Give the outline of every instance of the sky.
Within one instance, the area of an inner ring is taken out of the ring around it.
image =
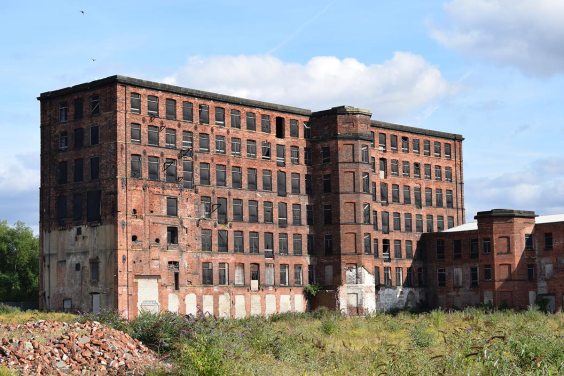
[[[4,37],[0,67],[0,220],[21,221],[38,231],[40,134],[38,94],[116,74],[317,110],[346,104],[371,110],[373,119],[461,134],[466,138],[463,146],[466,218],[470,222],[477,211],[498,208],[534,210],[539,214],[564,213],[564,18],[564,0],[292,0],[278,1],[106,0],[0,1],[0,31]]]

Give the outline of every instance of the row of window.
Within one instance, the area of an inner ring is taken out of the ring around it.
[[[90,115],[98,115],[101,113],[100,104],[100,96],[96,94],[89,96],[88,101],[89,105],[88,108]],[[81,120],[84,116],[84,98],[75,98],[73,102],[73,110],[74,120]],[[63,123],[69,121],[69,102],[60,102],[59,105],[58,118],[59,122]]]
[[[88,191],[85,193],[75,193],[68,197],[65,195],[61,195],[57,196],[55,206],[55,213],[57,222],[60,226],[64,226],[69,218],[75,221],[82,221],[84,217],[84,212],[86,208],[86,218],[88,222],[96,222],[100,221],[101,215],[101,191],[97,190],[92,191]],[[68,211],[69,206],[68,204],[69,199],[72,200],[72,212],[70,217]]]
[[[410,142],[408,137],[404,136],[399,139],[397,135],[389,135],[389,140],[390,150],[393,152],[397,152],[401,148],[402,153],[410,153]],[[433,156],[440,159],[443,155],[445,159],[452,159],[452,145],[449,143],[442,143],[438,141],[434,141],[432,144],[433,148]],[[384,152],[388,150],[388,145],[387,141],[388,135],[384,133],[378,133],[378,146],[380,151]],[[417,154],[421,154],[421,143],[419,138],[413,138],[411,144],[411,152]],[[431,140],[423,140],[423,156],[431,156]],[[372,143],[372,147],[375,147],[375,133],[371,131]],[[400,144],[397,143],[400,139]]]
[[[80,182],[84,181],[85,171],[84,173],[86,163],[89,167],[88,174],[90,181],[98,180],[100,176],[100,157],[97,156],[89,158],[88,163],[87,164],[83,158],[74,159],[73,164],[73,171],[72,182]],[[58,163],[57,174],[57,180],[58,184],[65,184],[69,182],[68,176],[69,172],[68,161],[61,161]]]
[[[242,263],[235,263],[233,276],[230,275],[230,264],[225,262],[220,262],[216,264],[217,270],[217,275],[214,271],[214,263],[210,262],[203,262],[201,276],[203,285],[228,285],[243,286],[250,284],[251,288],[257,288],[260,286],[303,286],[303,265],[299,264],[292,265],[293,273],[290,274],[290,264],[279,264],[276,269],[275,264],[269,263],[264,264],[264,275],[260,272],[261,265],[256,263],[246,265]],[[246,277],[245,268],[248,267],[249,273]],[[278,279],[275,278],[278,273]],[[264,281],[260,280],[264,277]]]
[[[78,150],[85,146],[85,132],[84,128],[76,128],[73,133],[73,137],[74,143],[73,145],[75,150]],[[65,151],[70,148],[69,135],[68,131],[63,131],[59,133],[58,140],[58,149],[61,151]],[[99,126],[94,125],[89,128],[89,145],[97,145],[100,141]]]
[[[452,288],[460,288],[465,287],[463,275],[463,267],[454,267],[452,270]],[[497,275],[495,276],[495,280],[500,281],[506,281],[511,280],[511,264],[500,264],[498,266]],[[475,288],[479,287],[479,266],[471,266],[469,270],[470,279],[469,288]],[[446,268],[437,268],[437,283],[438,287],[447,287],[447,272]],[[490,282],[494,280],[494,271],[491,264],[482,266],[483,281]],[[527,264],[527,281],[534,281],[536,277],[536,264]]]
[[[210,124],[210,111],[214,115],[213,121],[215,125],[222,127],[227,126],[226,109],[223,107],[214,107],[212,112],[210,106],[206,104],[199,104],[197,111],[199,124]],[[246,112],[243,117],[240,110],[230,109],[229,126],[232,128],[242,129],[242,119],[245,119],[245,127],[247,130],[256,131],[258,118],[256,113],[252,112]],[[275,132],[277,138],[284,138],[286,133],[285,118],[281,117],[274,117],[272,120],[270,115],[264,114],[260,114],[260,131],[271,134],[273,121],[274,119]],[[177,115],[178,109],[177,101],[170,98],[165,98],[165,119],[174,120],[180,119]],[[147,98],[147,114],[152,117],[159,118],[159,97],[150,95]],[[193,103],[188,101],[183,101],[181,111],[182,115],[181,119],[190,122],[195,122]],[[130,108],[131,112],[137,114],[141,114],[141,94],[137,93],[131,93]],[[289,132],[290,137],[299,138],[299,122],[295,119],[290,119],[289,123],[290,127]],[[303,123],[303,132],[304,138],[311,138],[310,128],[307,123]]]
[[[433,179],[432,172],[434,169],[434,180],[439,181],[443,181],[443,167],[439,165],[435,165],[433,169],[431,164],[423,164],[423,176],[421,169],[421,163],[417,162],[413,162],[413,172],[411,169],[411,163],[408,161],[401,161],[402,171],[402,176],[408,178],[412,177],[417,178],[424,178],[425,180],[429,180]],[[389,175],[394,176],[399,176],[399,168],[400,164],[397,159],[393,159],[392,158],[388,174],[388,163],[386,158],[379,158],[379,175],[381,179],[386,179]],[[453,180],[452,171],[452,167],[444,167],[444,180],[450,182]],[[371,167],[374,173],[376,168],[373,159]]]
[[[497,238],[496,247],[496,252],[501,253],[511,253],[511,244],[509,236],[501,236]],[[468,248],[469,246],[469,258],[478,258],[480,249],[480,242],[478,238],[469,239]],[[452,240],[452,257],[455,259],[462,257],[463,240],[459,239]],[[445,259],[445,245],[446,243],[444,239],[436,239],[436,259]],[[482,254],[487,255],[491,254],[492,250],[492,242],[491,238],[481,238],[481,248]],[[553,240],[552,233],[546,232],[548,233],[544,233],[544,250],[550,250],[553,248]],[[533,238],[531,234],[527,234],[525,237],[525,250],[533,250]]]

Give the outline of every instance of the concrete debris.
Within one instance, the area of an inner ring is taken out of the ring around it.
[[[7,333],[25,333],[26,338],[8,338],[4,337],[0,339],[0,365],[17,370],[23,375],[143,375],[147,369],[159,366],[159,359],[156,354],[145,346],[139,341],[132,338],[127,334],[103,325],[97,322],[73,323],[40,320],[23,324],[0,325],[0,332]],[[50,337],[48,333],[62,333]]]

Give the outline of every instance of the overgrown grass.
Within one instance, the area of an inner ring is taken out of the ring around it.
[[[66,321],[71,321],[76,319],[77,315],[57,312],[44,312],[33,310],[22,311],[15,307],[8,306],[4,304],[0,303],[0,324],[18,324],[30,321],[43,320]]]
[[[364,317],[347,317],[334,312],[322,311],[309,314],[292,314],[274,315],[266,319],[253,317],[241,320],[204,318],[187,318],[168,313],[156,315],[144,313],[131,322],[126,322],[109,312],[97,317],[88,316],[81,319],[95,319],[125,331],[167,357],[174,366],[172,373],[179,375],[363,375],[377,374],[404,375],[433,375],[437,374],[460,375],[474,374],[491,375],[549,375],[564,374],[564,314],[547,315],[534,310],[521,312],[468,309],[460,312],[447,313],[439,311],[421,314],[399,313],[394,315],[379,313]],[[154,370],[149,375],[165,375],[166,371]]]

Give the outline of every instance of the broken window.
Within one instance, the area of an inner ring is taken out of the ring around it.
[[[158,97],[149,95],[148,98],[148,115],[151,117],[157,117],[159,116],[158,105]]]
[[[202,163],[204,162],[200,163],[200,185],[210,185],[210,164],[208,163]]]
[[[190,102],[184,101],[183,104],[183,120],[186,121],[192,122],[193,120],[193,104]]]
[[[280,117],[276,117],[275,121],[276,125],[276,137],[279,138],[284,138],[285,136],[285,122],[284,118]]]
[[[233,221],[243,221],[243,201],[240,199],[233,199]]]
[[[221,107],[216,107],[215,110],[215,124],[221,127],[224,127],[225,125],[225,109]]]
[[[285,146],[283,145],[277,144],[276,147],[277,165],[280,166],[285,166]]]
[[[266,133],[270,133],[271,131],[271,125],[270,116],[268,115],[261,115],[261,131]]]
[[[437,275],[438,287],[445,287],[446,285],[446,269],[444,268],[439,268],[437,271]]]
[[[59,122],[67,122],[68,120],[68,104],[65,102],[63,102],[59,104]]]
[[[231,110],[231,127],[234,128],[240,129],[241,127],[241,118],[240,111],[238,110]]]
[[[73,181],[75,182],[79,182],[83,181],[83,159],[79,158],[81,159],[75,159],[74,162],[74,177]]]
[[[263,203],[264,215],[264,223],[273,223],[273,203],[267,201]]]
[[[288,286],[289,284],[288,278],[289,276],[289,265],[287,264],[281,264],[280,267],[280,285],[283,286]]]
[[[298,120],[292,119],[290,119],[290,137],[299,137],[299,131],[298,124]]]
[[[234,231],[234,252],[241,253],[245,252],[244,251],[244,246],[243,231]]]
[[[199,136],[199,148],[200,152],[209,152],[209,135],[204,133],[200,133]]]
[[[149,177],[148,175],[149,180],[159,180],[159,158],[150,156],[149,158],[148,156],[148,171]]]
[[[193,162],[191,161],[185,161],[184,159],[183,164],[183,187],[189,189],[193,188]]]
[[[364,193],[370,193],[370,180],[369,173],[362,173],[362,189]]]
[[[251,231],[250,233],[249,231],[249,252],[254,254],[258,254],[259,252],[259,234],[260,233]]]
[[[363,211],[362,216],[363,220],[363,224],[370,224],[370,214],[371,210],[370,205],[369,203],[363,203]]]
[[[176,148],[176,130],[169,128],[167,128],[165,132],[165,147],[170,148]]]
[[[68,149],[68,133],[65,131],[64,131],[59,134],[58,144],[58,148],[60,151],[64,151]]]
[[[90,222],[99,221],[101,217],[101,190],[95,191],[87,191],[87,221]]]
[[[239,138],[232,138],[231,143],[231,154],[235,156],[240,156],[241,154],[241,139]]]
[[[247,157],[250,158],[256,158],[256,141],[254,140],[247,140],[247,147],[246,145],[247,153]]]
[[[177,216],[178,214],[178,199],[175,197],[167,197],[166,200],[166,204],[167,202],[166,208],[167,216]]]
[[[478,244],[478,239],[471,239],[470,244],[470,258],[478,258],[479,250],[478,252],[478,248],[479,242]]]
[[[256,131],[256,118],[255,113],[249,112],[247,112],[246,115],[246,126],[247,130]]]
[[[200,104],[199,107],[199,122],[202,124],[209,124],[209,106],[205,104]]]
[[[218,272],[219,270],[218,278],[219,276],[218,284],[221,285],[228,285],[229,283],[229,264],[224,262],[220,262],[219,265]]]
[[[99,179],[100,163],[100,158],[98,157],[91,157],[90,160],[90,176],[91,180],[95,180]]]
[[[130,98],[130,109],[132,113],[136,114],[140,114],[141,112],[141,95],[138,93],[131,93]]]
[[[217,219],[219,224],[227,224],[228,220],[227,221],[228,216],[227,199],[222,197],[218,197],[217,200]]]
[[[131,143],[140,144],[141,142],[141,125],[136,123],[132,123],[131,125],[130,132],[130,137]]]
[[[217,164],[216,167],[216,185],[219,186],[226,186],[226,166],[221,164]]]
[[[169,159],[167,158],[165,162],[166,176],[166,182],[177,182],[177,163],[176,159]]]
[[[546,232],[548,233],[544,233],[544,249],[547,250],[552,250],[553,248],[553,236],[551,232]]]
[[[287,204],[285,203],[278,203],[278,222],[279,226],[284,227],[288,226],[287,225]]]
[[[332,224],[332,206],[329,204],[324,204],[323,207],[323,213],[324,223],[325,225],[329,225]]]
[[[254,200],[249,200],[248,203],[249,212],[248,214],[249,216],[248,221],[251,223],[258,223],[258,202]]]
[[[399,174],[399,167],[398,160],[394,159],[392,159],[391,162],[391,175],[394,176],[398,176]]]
[[[218,247],[217,251],[220,252],[228,252],[228,231],[226,230],[218,230]]]
[[[281,233],[278,235],[279,241],[279,250],[278,250],[280,255],[288,255],[288,235],[285,233]]]
[[[213,267],[211,262],[203,262],[202,265],[202,284],[205,285],[213,285]]]
[[[232,166],[232,188],[241,189],[242,187],[242,172],[241,167],[236,166]]]
[[[84,129],[82,128],[76,128],[74,131],[74,148],[77,149],[77,150],[82,148],[84,144]]]
[[[328,256],[333,254],[333,239],[331,234],[325,234],[324,237],[324,253],[327,257]]]
[[[166,101],[166,119],[172,120],[176,120],[176,101],[173,99],[167,98]]]
[[[177,245],[178,243],[178,229],[179,228],[170,226],[168,227],[167,228],[167,244],[170,245]]]
[[[155,126],[148,126],[148,144],[154,146],[158,146],[159,144],[159,128]]]
[[[365,233],[363,236],[363,242],[364,254],[369,255],[371,254],[372,241],[371,236],[369,233]]]
[[[91,115],[96,115],[100,114],[100,99],[99,95],[92,95],[90,98],[90,107]]]
[[[212,236],[211,230],[207,229],[201,229],[201,243],[202,251],[212,252],[212,240],[211,238]]]
[[[271,145],[269,142],[265,141],[263,141],[261,145],[262,145],[262,159],[265,159],[270,160],[271,158]]]
[[[368,145],[362,145],[361,150],[361,161],[364,163],[369,163],[370,160],[369,153]]]

